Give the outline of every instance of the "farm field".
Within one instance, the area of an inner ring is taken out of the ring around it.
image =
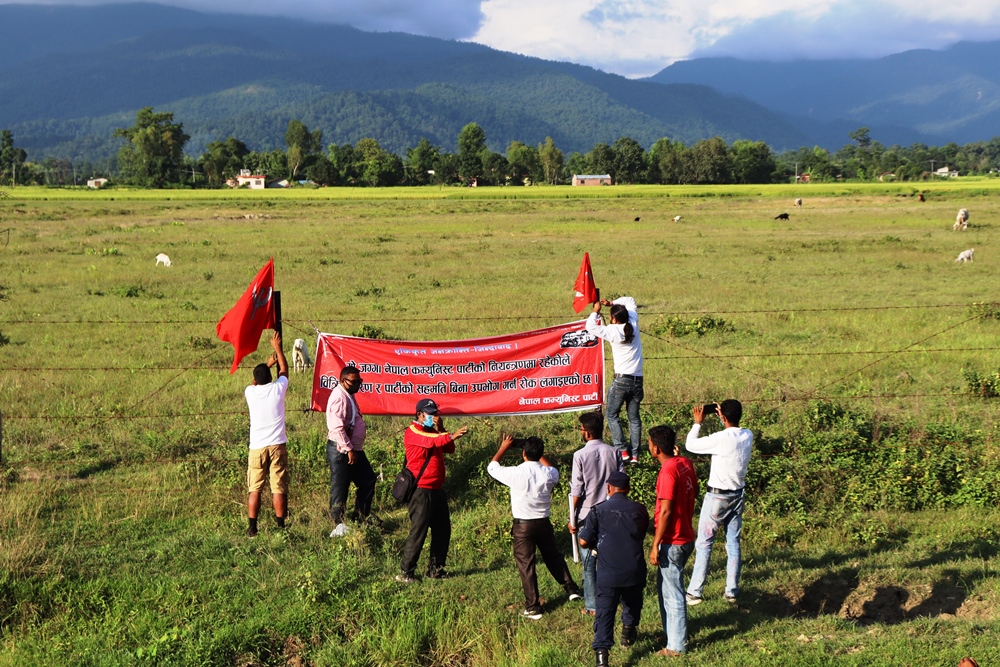
[[[0,202],[0,283],[0,411],[3,437],[0,530],[0,665],[575,665],[592,663],[590,626],[543,571],[538,574],[549,612],[537,624],[520,618],[521,591],[510,550],[507,492],[484,473],[503,431],[541,435],[565,474],[578,443],[575,415],[466,419],[470,431],[448,465],[453,531],[449,569],[460,576],[406,587],[393,581],[408,522],[381,482],[375,502],[384,524],[330,540],[324,417],[307,411],[312,376],[293,374],[287,406],[292,480],[289,530],[280,533],[264,511],[258,538],[245,538],[246,408],[242,392],[267,345],[229,376],[232,348],[216,340],[214,326],[270,256],[282,298],[287,353],[296,336],[315,346],[314,330],[419,340],[467,338],[526,330],[578,319],[569,304],[581,256],[588,251],[602,295],[636,297],[646,359],[643,424],[669,423],[686,435],[692,405],[736,396],[756,437],[744,538],[744,594],[737,609],[721,601],[722,556],[714,563],[705,603],[689,613],[690,665],[954,665],[964,655],[999,660],[1000,456],[997,452],[1000,372],[999,179],[926,184],[688,187],[333,190],[275,192],[12,190]],[[638,645],[612,650],[612,665],[662,663],[655,589],[649,586]],[[389,480],[399,467],[404,418],[371,418],[367,450]],[[647,457],[632,475],[639,499],[649,503],[656,472]],[[970,229],[954,233],[950,226],[959,207],[971,209]],[[957,264],[958,252],[975,247],[974,263]],[[565,483],[552,515],[566,514]],[[159,252],[170,255],[173,267],[153,266]],[[708,461],[697,461],[703,486]]]

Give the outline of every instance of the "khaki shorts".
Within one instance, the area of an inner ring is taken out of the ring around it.
[[[287,466],[287,449],[285,444],[277,444],[258,449],[249,449],[249,459],[247,477],[247,486],[250,493],[260,492],[265,487],[265,480],[269,475],[271,494],[288,494],[289,476]]]

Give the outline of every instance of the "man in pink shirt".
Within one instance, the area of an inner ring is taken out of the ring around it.
[[[359,370],[353,366],[347,366],[341,371],[338,386],[331,391],[326,410],[328,437],[326,450],[331,482],[330,497],[330,514],[335,526],[329,537],[338,537],[347,534],[349,529],[344,520],[350,483],[354,483],[356,487],[356,503],[352,519],[364,520],[370,513],[375,490],[376,476],[363,449],[366,435],[366,425],[354,396],[361,389],[362,381]]]

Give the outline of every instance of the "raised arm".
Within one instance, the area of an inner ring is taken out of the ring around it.
[[[268,363],[269,366],[273,366],[272,360],[277,363],[279,368],[278,377],[288,377],[288,368],[287,361],[282,348],[282,337],[279,332],[274,331],[270,342],[274,352]]]

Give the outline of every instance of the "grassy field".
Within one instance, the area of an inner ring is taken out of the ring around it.
[[[998,657],[1000,510],[997,401],[970,394],[970,371],[987,378],[999,368],[998,180],[919,184],[928,201],[917,203],[911,185],[693,187],[320,190],[278,192],[14,190],[0,200],[0,229],[12,228],[9,245],[0,233],[0,412],[3,416],[3,511],[0,515],[0,664],[449,665],[572,665],[591,662],[589,625],[541,572],[549,613],[538,624],[520,620],[521,591],[510,553],[509,510],[503,490],[484,474],[502,430],[541,434],[565,472],[578,439],[573,416],[466,420],[471,432],[450,463],[448,488],[453,511],[452,580],[403,587],[392,581],[408,522],[380,483],[376,503],[385,525],[330,541],[323,418],[308,412],[310,376],[293,376],[287,407],[293,480],[290,530],[279,533],[265,515],[258,539],[245,538],[245,386],[266,345],[230,377],[231,349],[215,340],[214,324],[273,255],[289,341],[301,336],[314,346],[313,328],[345,334],[375,328],[392,337],[425,340],[500,334],[573,320],[571,288],[583,251],[589,252],[602,294],[636,296],[647,360],[644,421],[688,429],[691,404],[733,396],[742,400],[757,441],[744,541],[746,594],[737,610],[721,601],[720,559],[714,567],[705,604],[691,610],[691,652],[680,664],[950,665],[968,653],[986,664]],[[368,454],[390,479],[399,466],[404,419],[372,418]],[[654,665],[661,642],[654,590],[650,586],[638,646],[612,651],[613,664]],[[656,472],[647,461],[635,474],[640,498],[648,501]],[[960,206],[972,212],[969,231],[950,231]],[[953,262],[969,246],[977,250],[972,265]],[[172,268],[153,266],[158,252],[170,254]]]

